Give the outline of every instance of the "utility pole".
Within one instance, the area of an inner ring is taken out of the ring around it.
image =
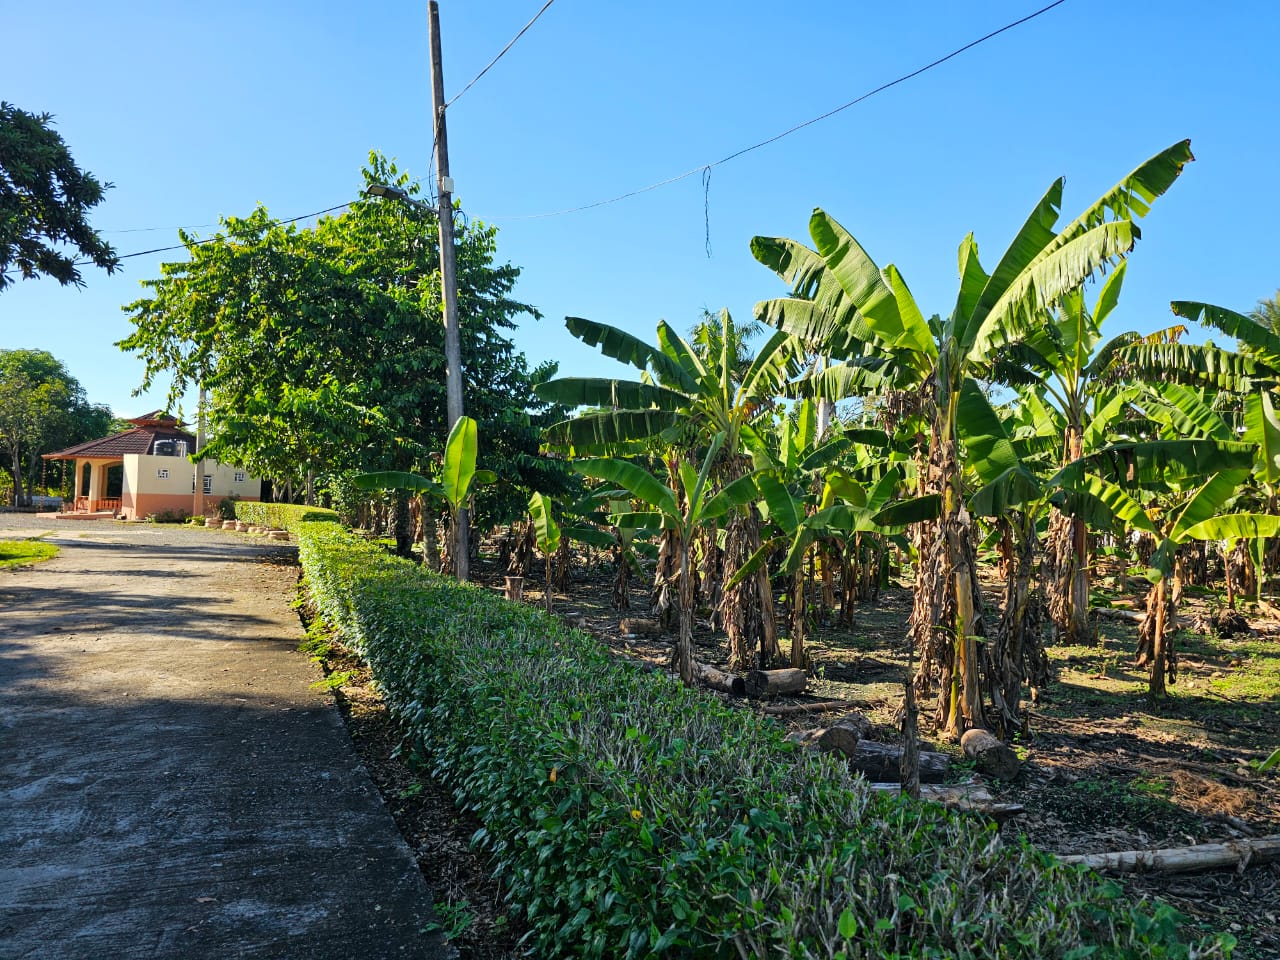
[[[452,202],[453,183],[449,170],[438,0],[429,0],[429,35],[432,79],[433,129],[435,142],[441,272],[442,276],[446,375],[447,430],[451,431],[463,412],[462,377]],[[455,576],[461,581],[467,581],[469,573],[468,512],[464,509],[459,512],[455,526],[453,550]]]

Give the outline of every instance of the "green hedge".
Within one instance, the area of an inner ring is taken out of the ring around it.
[[[371,666],[378,685],[436,771],[485,826],[476,834],[528,924],[535,956],[880,957],[998,958],[1185,957],[1228,954],[1229,943],[1182,944],[1173,910],[1126,903],[1117,886],[1055,861],[1023,842],[1002,842],[995,829],[934,806],[877,795],[833,757],[791,747],[776,724],[684,688],[666,676],[614,658],[600,643],[533,609],[426,572],[330,524],[305,524],[300,528],[300,553],[310,594],[320,614]]]
[[[250,501],[235,501],[234,506],[236,519],[247,522],[267,525],[277,529],[284,529],[296,535],[302,522],[338,522],[337,512],[319,507],[274,503],[266,503]]]

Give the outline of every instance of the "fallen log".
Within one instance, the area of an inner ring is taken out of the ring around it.
[[[967,731],[962,735],[960,745],[966,757],[975,761],[976,768],[981,772],[996,779],[1009,780],[1016,778],[1020,770],[1020,762],[1012,749],[988,731],[980,728],[974,728]]]
[[[767,704],[760,707],[763,713],[774,716],[786,716],[830,712],[865,705],[857,701],[841,700],[828,700],[808,703],[788,704]]]
[[[849,764],[853,770],[863,773],[871,782],[896,782],[900,775],[902,747],[862,740],[857,743],[854,755],[850,757]],[[921,750],[919,754],[919,778],[921,783],[940,783],[944,780],[949,767],[949,757],[943,753]]]
[[[755,698],[774,697],[781,695],[801,693],[807,684],[807,676],[803,669],[794,668],[773,670],[753,670],[748,673],[746,679],[746,690],[748,695]]]
[[[786,738],[806,747],[817,749],[823,752],[838,751],[849,757],[855,756],[858,743],[870,732],[872,724],[863,714],[855,712],[842,717],[826,727],[794,732]]]
[[[997,802],[986,788],[971,784],[921,784],[919,799],[938,803],[963,812],[970,812],[989,817],[997,822],[1002,823],[1024,812],[1023,804]],[[898,783],[871,783],[871,789],[896,796],[902,791]]]
[[[707,664],[697,663],[695,667],[695,675],[697,680],[710,688],[738,696],[744,696],[746,692],[746,682],[742,677],[718,669]]]
[[[629,634],[637,636],[658,636],[664,633],[658,621],[638,618],[626,618],[620,622],[620,631],[624,634]]]
[[[1114,619],[1140,624],[1145,618],[1145,613],[1112,607],[1091,607],[1090,612],[1092,616]]]
[[[1059,859],[1068,864],[1081,864],[1100,872],[1123,873],[1155,872],[1174,873],[1229,868],[1241,871],[1251,864],[1268,862],[1280,859],[1280,835],[1253,839],[1242,839],[1224,843],[1202,844],[1184,847],[1094,854],[1060,856]]]

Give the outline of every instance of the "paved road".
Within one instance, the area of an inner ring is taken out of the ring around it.
[[[227,532],[106,522],[47,522],[27,516],[0,515],[0,537],[50,531],[62,554],[50,562],[14,572],[0,571],[0,959],[117,958],[429,958],[447,955],[437,935],[422,932],[432,919],[430,891],[356,756],[329,693],[310,688],[320,673],[296,648],[302,632],[289,604],[296,575],[288,549]]]

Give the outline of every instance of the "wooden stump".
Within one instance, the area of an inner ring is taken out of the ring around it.
[[[288,541],[290,538],[290,534],[285,530],[271,530],[269,533],[269,538],[273,540],[282,541]]]
[[[774,670],[754,670],[748,673],[746,679],[746,693],[753,698],[774,697],[789,694],[797,694],[803,692],[807,682],[806,672],[798,667]]]
[[[507,600],[513,602],[522,602],[523,596],[523,584],[524,578],[521,576],[506,576],[504,594]]]
[[[205,520],[205,527],[211,529],[219,529],[223,527],[223,520],[219,518],[206,517]]]
[[[899,782],[902,751],[900,746],[863,740],[858,742],[854,754],[849,761],[852,769],[862,773],[872,782]],[[919,779],[921,783],[939,783],[944,780],[949,766],[949,759],[946,754],[928,751],[919,751]]]
[[[829,726],[790,734],[787,738],[798,743],[824,752],[838,751],[850,758],[854,757],[859,743],[871,729],[871,722],[861,713],[854,712],[841,717]]]
[[[734,674],[723,671],[706,664],[698,663],[695,667],[695,674],[698,681],[713,689],[739,696],[746,695],[746,684],[743,678]]]
[[[998,779],[1009,780],[1015,779],[1020,770],[1020,762],[1012,749],[989,732],[979,727],[965,731],[961,739],[961,747],[966,757],[975,761],[978,771]]]

